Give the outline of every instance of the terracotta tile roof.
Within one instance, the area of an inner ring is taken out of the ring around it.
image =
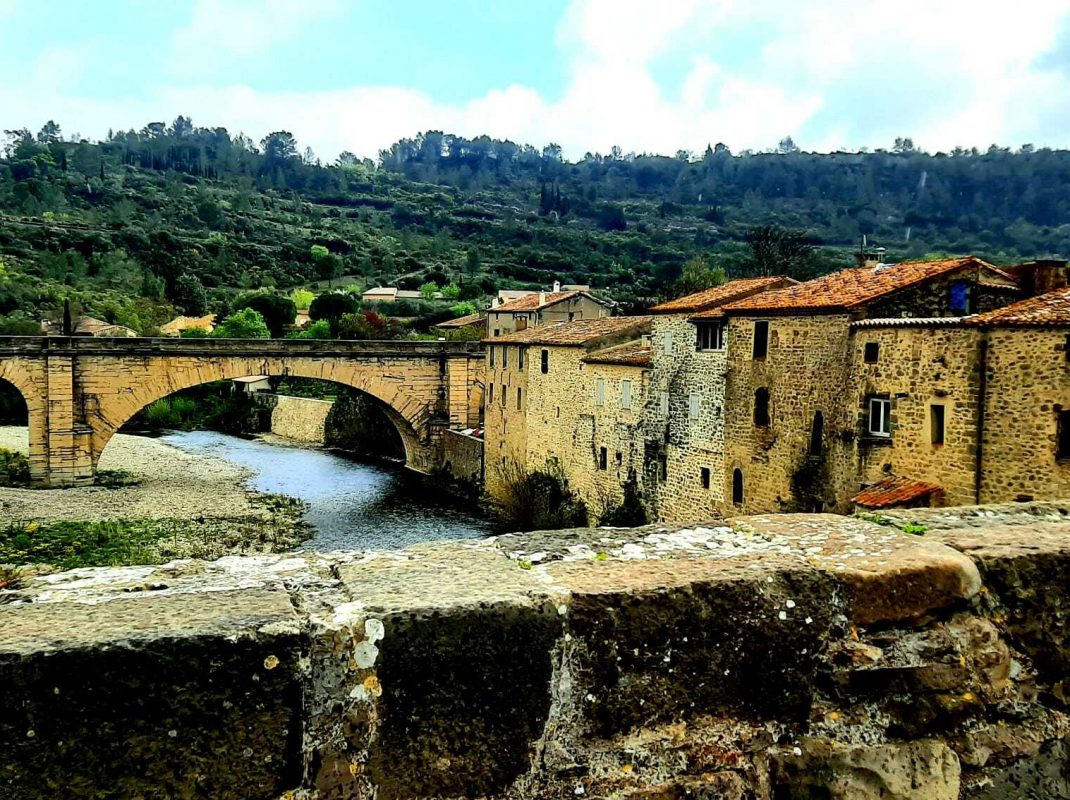
[[[633,316],[631,317],[608,317],[597,319],[580,320],[542,325],[484,340],[488,344],[541,344],[575,346],[582,346],[603,337],[616,335],[632,331],[641,332],[649,331],[651,320],[650,316]]]
[[[852,500],[855,504],[868,508],[886,508],[904,505],[925,498],[942,491],[941,486],[905,477],[893,476],[874,483],[854,496]]]
[[[931,261],[918,261],[844,270],[791,287],[762,293],[725,306],[726,313],[741,313],[767,311],[828,311],[857,309],[876,299],[899,290],[964,269],[975,268],[1012,285],[1015,281],[1007,274],[975,256]]]
[[[790,279],[777,276],[750,278],[734,280],[724,284],[658,304],[649,309],[651,313],[660,314],[694,312],[703,312],[715,309],[727,303],[742,299],[758,292],[782,287],[797,283]]]
[[[1070,286],[1017,302],[999,309],[970,317],[965,322],[970,325],[1015,326],[1070,326]]]
[[[586,293],[578,291],[563,291],[561,292],[547,292],[543,293],[535,292],[508,302],[491,309],[492,312],[515,312],[536,310]],[[540,301],[541,295],[545,299]]]
[[[434,325],[435,328],[440,328],[451,329],[460,328],[481,323],[485,321],[485,316],[478,312],[472,314],[449,320]]]
[[[583,358],[585,362],[594,363],[641,367],[649,367],[652,361],[653,347],[641,339],[595,351]]]

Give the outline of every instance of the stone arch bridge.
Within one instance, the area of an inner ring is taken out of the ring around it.
[[[257,375],[302,377],[330,381],[358,389],[378,402],[400,433],[409,467],[424,472],[436,466],[441,429],[477,424],[481,399],[482,344],[473,342],[177,339],[116,339],[68,337],[0,337],[0,378],[14,385],[26,401],[29,417],[30,464],[34,482],[51,486],[68,486],[92,482],[100,454],[114,433],[141,408],[176,391],[214,381]]]

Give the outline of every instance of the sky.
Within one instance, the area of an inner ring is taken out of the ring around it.
[[[326,162],[345,149],[370,158],[398,139],[432,129],[468,136],[484,134],[539,146],[557,142],[570,159],[619,146],[626,152],[700,151],[719,141],[734,149],[768,150],[788,135],[803,149],[820,151],[888,147],[902,135],[929,151],[988,145],[1070,147],[1070,0],[895,0],[248,0],[0,0],[0,129],[37,128],[54,118],[66,134],[99,139],[111,129],[136,129],[185,114],[198,126],[225,127],[258,140],[271,131],[288,130]]]

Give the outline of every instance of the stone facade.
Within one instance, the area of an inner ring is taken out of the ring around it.
[[[54,486],[92,482],[98,457],[112,435],[137,412],[150,403],[182,389],[206,383],[252,375],[295,376],[331,381],[359,389],[379,401],[401,435],[409,466],[425,472],[437,464],[436,428],[478,424],[478,391],[473,391],[482,372],[482,344],[447,342],[341,342],[305,340],[261,340],[239,341],[184,339],[107,340],[51,337],[47,338],[9,338],[0,343],[0,376],[18,388],[28,404],[31,471],[36,481]]]
[[[699,525],[546,532],[421,545],[399,552],[292,553],[18,576],[0,586],[0,791],[4,799],[162,797],[226,800],[576,800],[781,800],[1008,800],[1070,797],[1070,720],[1063,699],[1070,661],[1063,623],[1069,614],[1070,526],[1065,505],[1037,503],[891,514],[888,525],[828,515],[759,516]],[[927,530],[924,537],[899,532],[908,522]]]
[[[987,332],[987,379],[984,408],[985,421],[980,498],[982,502],[1022,499],[1047,499],[1070,496],[1070,460],[1058,455],[1059,414],[1070,410],[1070,325],[1038,328],[996,328]]]
[[[658,315],[654,317],[651,339],[653,350],[650,389],[646,405],[644,430],[645,464],[644,478],[645,492],[660,519],[667,521],[685,521],[703,518],[724,506],[724,489],[722,477],[724,469],[726,349],[699,349],[696,343],[696,327],[687,313]]]

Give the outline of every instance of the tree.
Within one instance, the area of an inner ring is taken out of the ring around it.
[[[261,147],[265,157],[269,161],[284,161],[296,157],[298,152],[296,138],[288,131],[278,131],[268,134],[261,142]]]
[[[442,295],[445,300],[457,300],[460,296],[460,287],[454,283],[450,283],[442,288]]]
[[[339,276],[341,269],[341,263],[339,258],[322,245],[312,245],[310,249],[310,253],[317,276],[321,280],[327,280],[329,288],[333,286],[333,279]]]
[[[261,314],[252,308],[245,308],[226,317],[212,332],[212,338],[245,339],[265,339],[270,338],[271,334]]]
[[[916,152],[914,144],[911,138],[907,137],[896,137],[892,150],[894,153],[905,154]]]
[[[281,337],[285,332],[286,328],[294,323],[296,316],[296,305],[290,298],[271,292],[259,292],[238,297],[232,305],[232,310],[236,311],[246,308],[252,308],[261,314],[273,338]]]
[[[759,276],[769,276],[780,275],[804,279],[811,277],[814,255],[814,246],[802,232],[778,227],[773,225],[764,225],[748,229],[746,240],[750,250],[749,273]]]
[[[673,291],[678,296],[687,295],[717,286],[726,282],[727,276],[722,268],[712,268],[703,256],[695,256],[684,264],[681,276],[674,282]]]
[[[42,144],[48,145],[62,141],[62,134],[60,126],[52,120],[48,120],[37,135],[37,141]]]
[[[348,294],[332,293],[319,294],[311,303],[309,307],[309,316],[312,321],[324,320],[333,321],[348,313],[354,313],[358,310],[359,306],[356,300]]]
[[[451,306],[450,311],[452,315],[456,318],[472,315],[476,313],[478,309],[474,303],[470,301],[463,301]]]
[[[187,314],[193,316],[199,316],[204,314],[206,309],[206,295],[204,287],[199,278],[187,271],[176,278],[170,297],[173,303],[180,308]]]
[[[475,276],[480,272],[481,266],[481,259],[479,251],[477,247],[473,246],[468,248],[466,255],[466,270],[470,276]]]
[[[434,295],[440,290],[437,284],[429,281],[421,285],[419,288],[420,293],[424,300],[430,300],[434,299]]]
[[[799,152],[799,148],[794,142],[792,137],[788,136],[780,140],[778,144],[778,152],[785,154],[790,153],[795,153]]]

